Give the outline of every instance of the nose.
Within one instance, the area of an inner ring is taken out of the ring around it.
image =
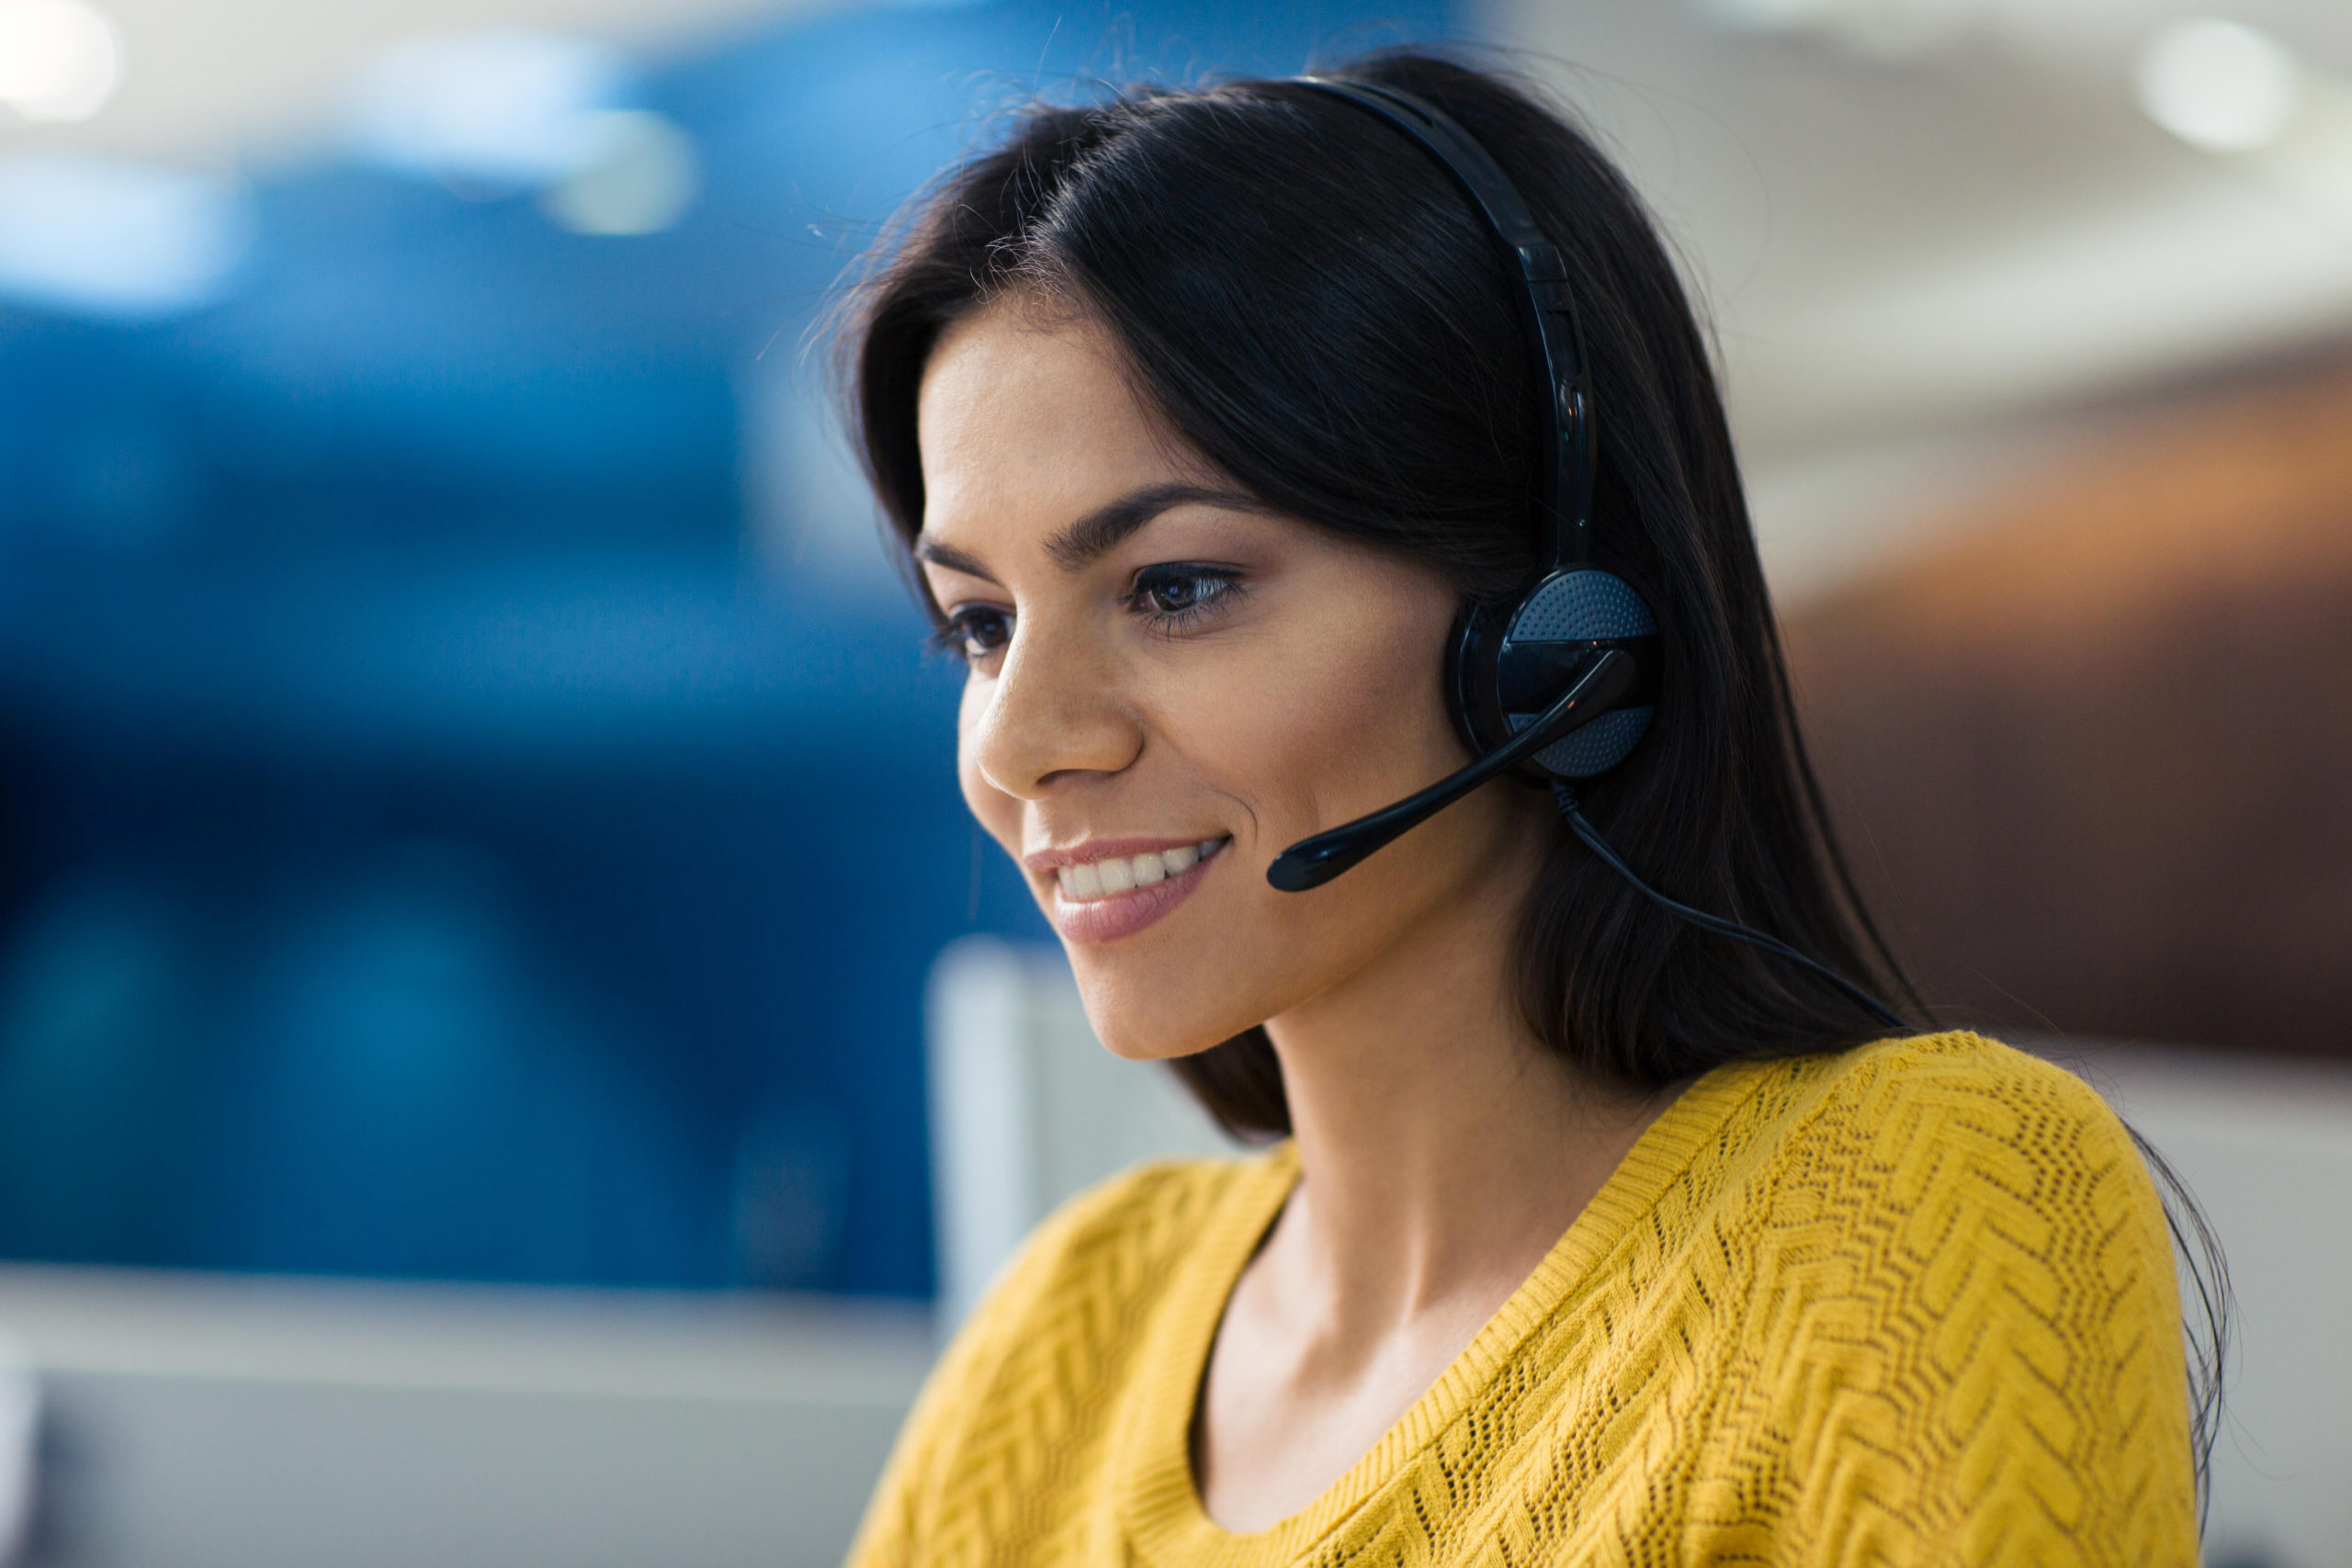
[[[1121,699],[1117,668],[1109,652],[1073,633],[1060,633],[1031,617],[1021,621],[992,681],[967,689],[963,739],[967,758],[989,786],[1019,799],[1040,799],[1085,776],[1115,774],[1134,761],[1142,746],[1143,729],[1133,712]]]

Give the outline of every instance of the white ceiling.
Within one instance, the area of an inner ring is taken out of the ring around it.
[[[1568,96],[1615,146],[1679,241],[1715,321],[1768,563],[1784,590],[1815,588],[1907,543],[1909,530],[1950,517],[1969,495],[2096,430],[2100,406],[2222,367],[2352,337],[2352,6],[2337,0],[2191,5],[2130,0],[1489,0],[1498,36],[1545,58],[1538,72]],[[2216,156],[2179,142],[2140,112],[2132,85],[2136,57],[2165,23],[2213,12],[2261,27],[2296,50],[2316,85],[2290,139],[2269,153]],[[1787,17],[1785,28],[1724,26],[1724,12]],[[1919,26],[1899,50],[1885,39],[1906,17]]]

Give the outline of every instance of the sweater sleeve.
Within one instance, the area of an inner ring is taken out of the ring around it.
[[[2148,1171],[2122,1124],[2088,1087],[2055,1067],[1970,1036],[1927,1062],[1864,1064],[1833,1089],[1796,1140],[1770,1195],[1748,1337],[1778,1437],[1765,1469],[1782,1499],[1770,1560],[1789,1564],[2192,1568],[2199,1559],[2181,1321],[2168,1227]]]

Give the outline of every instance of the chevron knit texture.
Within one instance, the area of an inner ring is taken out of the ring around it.
[[[1200,1508],[1187,1456],[1194,1401],[1225,1299],[1297,1176],[1295,1154],[1143,1168],[1078,1199],[1044,1227],[948,1352],[904,1431],[852,1559],[854,1568],[1153,1564],[1159,1568],[1408,1568],[1442,1564],[2112,1565],[2189,1568],[2197,1560],[2184,1354],[2168,1232],[2150,1178],[2116,1117],[2074,1077],[1999,1044],[1958,1033],[1883,1043],[1829,1057],[1718,1068],[1664,1112],[1526,1283],[1375,1449],[1306,1510],[1257,1535],[1225,1533]]]

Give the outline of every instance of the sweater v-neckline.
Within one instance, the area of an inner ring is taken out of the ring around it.
[[[1204,1226],[1196,1248],[1154,1319],[1145,1348],[1139,1395],[1124,1421],[1115,1485],[1119,1520],[1138,1560],[1167,1568],[1271,1568],[1294,1562],[1398,1477],[1503,1369],[1527,1336],[1594,1280],[1595,1267],[1684,1169],[1759,1077],[1752,1064],[1718,1067],[1692,1084],[1652,1121],[1602,1186],[1524,1280],[1440,1376],[1354,1465],[1302,1510],[1256,1533],[1228,1532],[1209,1517],[1199,1497],[1192,1463],[1191,1431],[1214,1339],[1238,1279],[1295,1188],[1300,1173],[1296,1146],[1289,1142],[1243,1168]]]

